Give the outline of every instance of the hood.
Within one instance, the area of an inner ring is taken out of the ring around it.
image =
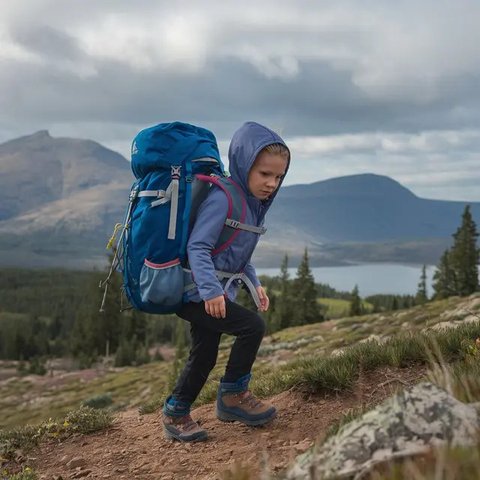
[[[275,197],[284,179],[282,179],[276,191],[266,200],[262,201],[255,198],[250,192],[248,188],[248,174],[257,156],[261,150],[267,146],[276,143],[284,144],[288,148],[282,138],[273,131],[266,127],[255,122],[246,122],[235,132],[231,141],[228,154],[229,160],[229,170],[232,178],[242,189],[247,196],[249,202],[254,200],[263,206],[268,208]],[[288,163],[285,173],[287,173],[289,167]]]

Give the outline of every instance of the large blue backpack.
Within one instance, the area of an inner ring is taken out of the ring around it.
[[[105,288],[101,310],[102,312],[110,279],[115,269],[123,273],[123,290],[132,307],[148,313],[164,314],[176,312],[186,299],[186,291],[195,287],[187,264],[186,247],[189,233],[198,207],[207,194],[210,184],[215,184],[223,190],[228,197],[229,209],[223,230],[212,255],[224,250],[234,239],[241,229],[264,233],[264,228],[245,225],[246,202],[242,191],[226,174],[220,157],[216,140],[212,132],[203,128],[179,122],[161,124],[142,130],[133,141],[131,155],[131,167],[136,179],[131,189],[128,206],[123,224],[117,224],[110,244],[114,241],[116,230],[121,229],[121,234],[114,250],[114,257],[108,277],[101,285]],[[239,276],[226,272],[217,272],[227,277]]]

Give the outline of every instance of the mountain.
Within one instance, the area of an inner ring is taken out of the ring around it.
[[[124,157],[93,141],[67,138],[52,138],[47,131],[41,131],[32,135],[19,138],[0,145],[0,265],[23,266],[46,266],[85,267],[105,262],[105,240],[114,223],[121,220],[133,178],[129,164]]]
[[[35,134],[15,139],[0,145],[0,266],[61,266],[69,268],[87,268],[104,265],[106,261],[105,245],[115,223],[122,220],[133,178],[128,160],[94,141],[68,138],[52,138],[46,130]],[[313,265],[335,265],[366,261],[389,261],[423,263],[434,263],[451,241],[451,235],[458,226],[465,203],[421,199],[391,178],[372,174],[365,174],[337,178],[305,185],[295,185],[282,188],[267,217],[268,233],[259,244],[254,259],[259,266],[278,266],[284,253],[288,252],[294,263],[298,259],[307,245]],[[471,208],[475,221],[480,223],[480,203],[474,203]]]
[[[293,229],[300,229],[320,242],[336,243],[343,242],[356,242],[409,241],[421,238],[448,238],[458,226],[465,202],[430,200],[420,198],[391,178],[372,174],[363,174],[341,177],[305,185],[296,185],[283,188],[279,193],[268,219],[273,225],[285,222]],[[474,203],[471,209],[478,220],[480,217],[480,203]]]
[[[126,185],[131,182],[131,178],[129,163],[119,154],[107,149],[94,141],[63,138],[53,139],[47,131],[40,131],[32,135],[16,139],[0,145],[0,182],[1,188],[0,221],[12,219],[56,201],[64,201],[98,187],[120,182]]]

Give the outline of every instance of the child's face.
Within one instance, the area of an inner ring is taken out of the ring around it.
[[[286,159],[280,155],[267,152],[261,152],[257,157],[252,167],[249,172],[248,181],[248,187],[253,196],[260,200],[267,200],[278,187],[282,178],[285,174],[288,164]]]

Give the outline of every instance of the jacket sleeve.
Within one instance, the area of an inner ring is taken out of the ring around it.
[[[223,288],[215,273],[215,269],[211,254],[221,234],[228,211],[228,201],[224,193],[220,190],[214,189],[202,203],[199,208],[196,219],[187,244],[187,254],[194,281],[198,288],[200,298],[205,301],[219,296],[224,294]]]
[[[251,262],[250,260],[245,266],[244,268],[244,272],[249,279],[253,284],[255,288],[261,285],[261,283],[258,278],[256,273],[255,268]]]

